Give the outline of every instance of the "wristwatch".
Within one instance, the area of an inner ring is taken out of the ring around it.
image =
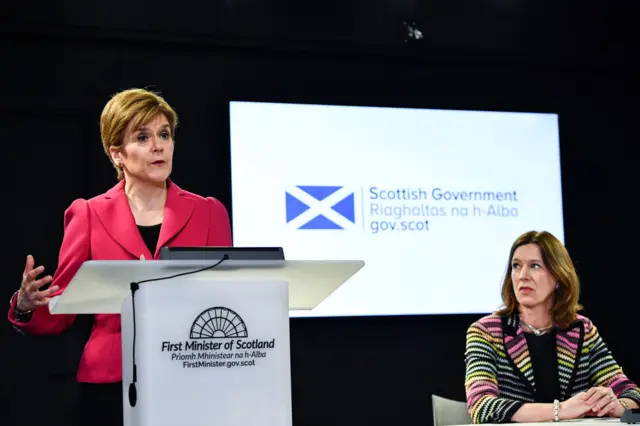
[[[20,311],[17,307],[17,302],[16,300],[16,305],[14,310],[15,314],[14,318],[16,322],[26,323],[29,322],[32,316],[33,310],[25,311],[27,312]],[[20,291],[16,291],[10,300],[10,306],[13,306],[14,299],[16,299],[19,292]]]
[[[618,402],[622,405],[625,410],[628,410],[629,408],[628,403],[626,401],[619,399],[618,398]]]

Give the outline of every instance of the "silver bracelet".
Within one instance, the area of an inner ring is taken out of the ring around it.
[[[560,421],[559,416],[560,408],[560,404],[559,400],[555,399],[553,403],[554,407],[554,422],[558,422]]]

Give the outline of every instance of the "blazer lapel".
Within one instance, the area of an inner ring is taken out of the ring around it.
[[[189,220],[195,208],[195,200],[190,197],[169,179],[167,191],[167,198],[164,211],[164,217],[154,257],[158,255],[160,248],[164,246],[168,243],[182,230]]]
[[[138,259],[143,253],[148,260],[152,257],[138,230],[124,191],[124,179],[121,182],[106,193],[102,199],[97,200],[94,210],[107,231],[115,241],[133,256]]]
[[[573,384],[575,379],[578,355],[582,349],[584,330],[580,321],[576,321],[568,329],[562,329],[558,328],[556,334],[556,338],[558,358],[558,378],[560,387],[562,401],[571,396]]]
[[[504,344],[509,358],[512,362],[513,366],[520,376],[523,382],[527,384],[533,394],[535,387],[535,382],[530,355],[525,335],[520,325],[519,317],[515,314],[508,317],[503,317],[503,329],[505,330],[504,339]]]

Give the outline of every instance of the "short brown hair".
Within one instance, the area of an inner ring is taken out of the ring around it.
[[[518,304],[514,290],[511,276],[512,270],[512,261],[515,250],[522,245],[535,244],[539,246],[542,253],[543,261],[545,266],[558,282],[558,287],[555,293],[554,305],[552,309],[553,320],[559,326],[566,329],[576,318],[577,312],[583,308],[578,302],[579,298],[579,280],[572,260],[564,245],[553,235],[546,231],[529,231],[519,236],[512,245],[509,255],[508,266],[502,286],[502,299],[505,307],[496,313],[503,316],[513,314],[517,309]]]
[[[177,114],[169,104],[157,93],[144,89],[134,88],[122,91],[114,95],[104,107],[100,121],[101,138],[105,152],[117,171],[119,180],[123,178],[123,170],[114,163],[110,153],[110,148],[115,147],[119,148],[122,144],[125,130],[131,120],[135,120],[132,127],[137,130],[154,119],[160,114],[164,114],[170,125],[173,139],[175,136],[175,132],[178,122]]]

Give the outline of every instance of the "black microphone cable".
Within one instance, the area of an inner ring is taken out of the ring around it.
[[[214,264],[196,270],[184,272],[164,277],[147,279],[136,282],[131,282],[130,286],[132,298],[133,335],[132,353],[133,369],[132,381],[129,386],[128,391],[128,397],[131,407],[135,407],[137,400],[137,391],[136,387],[137,377],[136,350],[136,324],[135,301],[135,294],[138,289],[139,291],[139,285],[143,283],[172,279],[178,277],[202,272],[216,267],[226,260],[229,260],[229,256],[226,253],[222,258]]]

